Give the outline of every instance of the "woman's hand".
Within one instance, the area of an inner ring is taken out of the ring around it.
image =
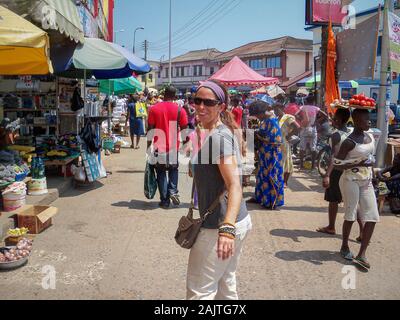
[[[226,260],[234,256],[235,244],[235,240],[219,235],[218,242],[217,254],[219,259]]]
[[[323,188],[328,189],[330,185],[330,178],[331,177],[327,176],[323,178]]]

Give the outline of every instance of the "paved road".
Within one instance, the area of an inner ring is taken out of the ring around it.
[[[190,180],[182,171],[180,187],[184,203],[181,208],[165,211],[158,208],[157,200],[147,201],[143,194],[144,150],[123,149],[121,154],[116,154],[106,160],[107,167],[114,172],[110,177],[97,183],[95,189],[70,190],[53,204],[60,209],[52,227],[38,236],[34,244],[34,250],[28,265],[12,272],[0,273],[0,298],[7,299],[185,299],[185,282],[188,252],[179,248],[174,242],[173,237],[179,218],[187,213],[190,185]],[[246,243],[238,271],[239,293],[242,299],[400,299],[400,261],[399,257],[400,229],[400,219],[388,213],[384,214],[373,239],[368,255],[373,268],[369,273],[355,272],[355,290],[344,290],[342,284],[348,264],[339,257],[340,237],[324,236],[313,231],[327,222],[327,211],[318,177],[297,173],[292,181],[286,195],[286,208],[276,212],[263,211],[256,206],[250,207],[254,228]],[[56,288],[47,290],[42,288],[44,266],[53,266],[56,273]],[[251,196],[252,187],[245,190],[245,197]],[[337,225],[339,230],[343,217],[341,213]],[[355,251],[359,246],[354,241],[351,246]],[[358,235],[354,229],[353,239]],[[350,277],[355,271],[350,268]]]

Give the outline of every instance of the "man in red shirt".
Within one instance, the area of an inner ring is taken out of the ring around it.
[[[231,101],[232,109],[231,111],[234,116],[235,120],[240,129],[242,126],[242,124],[243,110],[240,105],[240,101],[238,97],[234,97]]]
[[[155,164],[157,175],[157,180],[161,201],[158,205],[164,209],[169,208],[171,199],[175,206],[180,204],[178,188],[178,168],[179,136],[178,125],[182,131],[188,127],[188,120],[186,111],[173,102],[176,97],[176,89],[171,86],[165,88],[164,101],[155,105],[150,109],[148,119],[148,127],[149,131],[148,138],[148,150],[153,143],[154,149],[154,154],[157,158],[157,163]]]

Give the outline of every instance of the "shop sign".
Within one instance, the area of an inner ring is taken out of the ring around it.
[[[86,37],[94,38],[98,38],[98,29],[96,20],[85,6],[80,6],[78,9],[85,36]]]
[[[393,13],[389,13],[389,27],[390,49],[390,56],[391,70],[394,72],[400,73],[400,17],[399,17]]]
[[[311,25],[324,25],[332,21],[332,25],[336,25],[340,26],[346,23],[346,19],[348,15],[348,10],[347,5],[353,1],[345,0],[306,0],[306,24]]]
[[[38,90],[39,88],[39,84],[40,82],[36,80],[34,81],[31,76],[20,76],[19,79],[16,84],[16,90],[19,91],[34,90]]]

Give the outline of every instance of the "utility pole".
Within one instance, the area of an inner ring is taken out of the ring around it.
[[[170,0],[170,8],[169,27],[169,84],[173,83],[172,82],[172,0]]]
[[[328,38],[329,34],[328,30],[328,26],[323,25],[325,26],[322,26],[322,33],[321,54],[321,75],[320,88],[319,105],[325,112],[326,110],[325,102],[326,82],[327,60]]]
[[[378,109],[377,111],[378,115],[377,125],[382,134],[378,145],[376,155],[377,155],[376,164],[377,168],[383,168],[385,165],[385,158],[387,149],[388,127],[388,109],[390,108],[391,96],[392,76],[389,58],[389,49],[390,45],[389,38],[389,32],[388,13],[393,9],[392,0],[385,0],[384,9],[382,45],[381,62],[381,70],[380,85]]]
[[[144,60],[147,61],[148,47],[148,42],[146,39],[144,42]],[[146,73],[145,78],[145,92],[147,88],[147,82],[148,78]]]

